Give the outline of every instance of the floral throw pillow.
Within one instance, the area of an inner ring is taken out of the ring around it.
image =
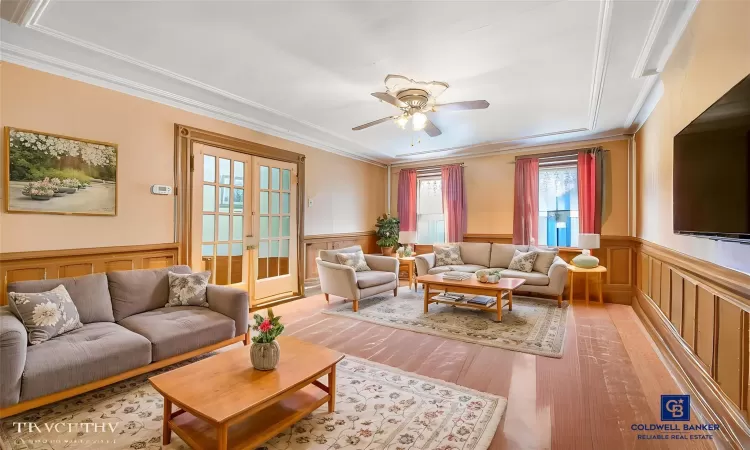
[[[515,250],[514,255],[509,265],[508,269],[512,270],[516,270],[529,273],[532,272],[538,253],[533,251],[524,253],[519,251],[520,250]]]
[[[209,271],[202,272],[189,274],[179,274],[168,271],[169,283],[169,294],[168,303],[164,306],[168,307],[175,306],[199,306],[208,307],[207,296],[207,287],[211,272]]]
[[[353,268],[356,272],[369,271],[371,270],[367,264],[364,255],[363,251],[358,251],[351,253],[337,253],[336,257],[340,264],[348,266]]]
[[[460,255],[460,247],[456,244],[449,244],[447,245],[434,246],[435,260],[435,267],[454,265],[464,265]]]
[[[63,285],[60,285],[53,290],[39,293],[9,293],[9,304],[13,313],[20,319],[27,331],[29,344],[34,345],[44,342],[54,337],[83,326],[78,311],[69,294]]]

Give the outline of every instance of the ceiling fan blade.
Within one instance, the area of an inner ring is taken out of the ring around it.
[[[398,118],[400,116],[391,116],[383,118],[352,128],[353,131],[356,131],[364,129],[384,122]]]
[[[442,134],[441,130],[434,125],[435,124],[428,119],[427,118],[426,124],[424,130],[430,137],[434,137],[438,136]]]
[[[382,92],[371,93],[372,96],[388,103],[399,108],[403,108],[407,106],[406,104],[395,97],[388,93]]]
[[[488,108],[489,104],[486,100],[478,100],[474,101],[469,101],[450,103],[438,105],[435,105],[433,109],[435,112],[450,111],[470,110],[479,109],[484,109]]]

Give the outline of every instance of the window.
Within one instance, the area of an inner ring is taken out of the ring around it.
[[[579,231],[577,169],[576,160],[560,162],[558,159],[550,163],[541,158],[539,172],[539,216],[538,245],[567,247],[577,246]]]
[[[420,177],[417,181],[417,232],[419,244],[426,244],[441,243],[445,242],[445,225],[443,213],[442,185],[440,177]]]

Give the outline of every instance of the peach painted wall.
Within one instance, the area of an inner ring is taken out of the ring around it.
[[[513,234],[513,203],[515,160],[518,155],[557,152],[598,145],[609,151],[605,167],[606,177],[604,218],[602,226],[602,234],[607,235],[628,236],[629,232],[628,227],[629,208],[628,201],[629,197],[628,168],[629,164],[628,139],[623,139],[588,145],[574,143],[525,149],[517,152],[468,158],[449,159],[434,163],[411,164],[410,167],[419,167],[460,162],[464,162],[464,175],[468,209],[467,232],[474,234]],[[399,167],[392,169],[391,202],[391,213],[397,216],[398,178]]]
[[[10,214],[0,212],[0,252],[11,252],[164,243],[174,241],[173,197],[149,194],[151,184],[173,185],[174,155],[174,123],[180,123],[300,153],[306,154],[306,189],[308,198],[313,199],[313,206],[306,209],[305,234],[311,235],[373,230],[375,220],[385,209],[386,169],[303,145],[122,93],[8,63],[1,63],[0,125],[10,126],[115,143],[119,144],[119,200],[117,217],[94,217]]]
[[[637,188],[638,192],[637,236],[668,248],[721,265],[750,273],[750,246],[677,235],[673,233],[672,185],[673,179],[673,139],[676,134],[750,72],[750,2],[703,0],[699,5],[689,25],[670,58],[661,76],[664,86],[664,94],[646,123],[636,135]]]

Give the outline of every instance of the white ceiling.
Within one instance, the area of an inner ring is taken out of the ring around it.
[[[2,23],[3,59],[72,76],[200,112],[331,151],[385,163],[500,150],[516,146],[621,134],[630,130],[664,62],[692,12],[696,2],[642,1],[348,2],[299,1],[295,2],[100,1],[22,0],[28,4],[22,27]],[[438,99],[442,102],[487,99],[491,105],[487,110],[434,113],[429,117],[444,133],[432,139],[422,132],[405,131],[388,122],[359,132],[350,128],[398,112],[397,108],[372,98],[369,93],[384,90],[383,79],[390,72],[423,81],[446,81],[451,87]]]

